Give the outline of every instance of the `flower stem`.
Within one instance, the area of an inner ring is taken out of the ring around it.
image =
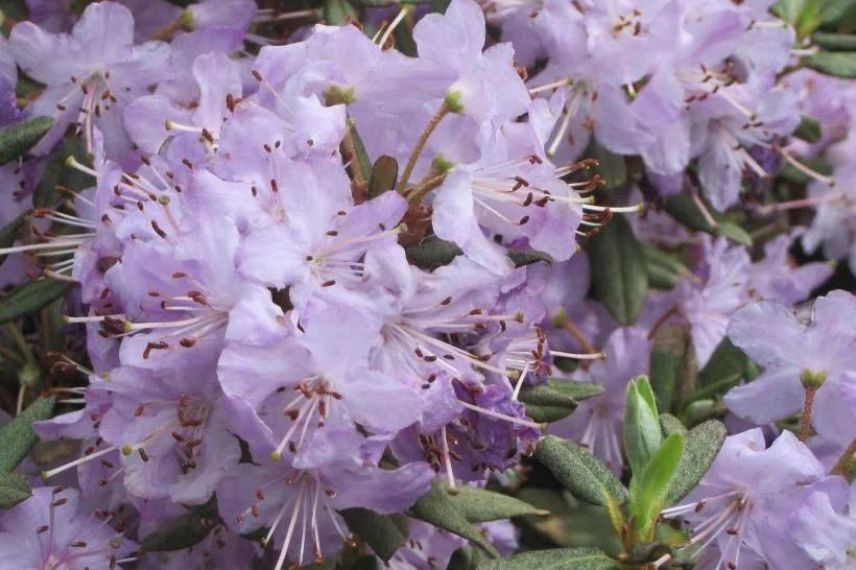
[[[856,440],[855,438],[841,455],[830,472],[831,475],[844,475],[847,470],[847,465],[850,460],[856,453]]]
[[[805,442],[809,436],[811,425],[811,420],[815,396],[818,389],[818,387],[812,386],[808,386],[804,389],[806,390],[805,399],[799,434],[800,441]]]
[[[404,171],[397,187],[398,193],[403,193],[406,188],[415,166],[418,159],[422,153],[430,137],[444,117],[452,111],[446,101],[429,121],[417,142],[409,158]]]

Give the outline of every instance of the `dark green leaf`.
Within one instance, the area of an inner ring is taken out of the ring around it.
[[[852,14],[856,6],[856,0],[814,0],[820,2],[820,9],[822,20],[824,24],[831,24],[835,23],[840,19],[846,16],[848,12]]]
[[[628,174],[625,159],[623,156],[613,153],[595,142],[592,142],[588,154],[593,158],[598,161],[599,166],[595,172],[600,175],[607,188],[611,190],[623,187],[627,183]]]
[[[670,492],[671,486],[677,475],[684,451],[685,439],[683,434],[678,431],[668,436],[648,463],[639,477],[635,476],[631,483],[630,504],[630,510],[634,525],[640,537],[646,540],[653,538],[651,532],[662,508],[666,505]]]
[[[621,324],[629,325],[634,322],[642,308],[648,288],[648,280],[642,248],[628,222],[621,216],[617,216],[590,241],[589,248],[592,283],[595,294],[606,306],[612,316]]]
[[[535,455],[538,460],[547,467],[558,481],[580,500],[596,505],[613,506],[623,503],[626,498],[626,491],[614,474],[587,450],[573,442],[554,436],[545,436],[539,442]]]
[[[409,521],[405,515],[382,515],[365,508],[353,508],[340,511],[350,530],[364,540],[383,561],[388,562],[399,547],[407,540],[409,532]]]
[[[856,35],[847,34],[829,33],[818,32],[813,35],[813,42],[822,48],[832,51],[851,51],[856,50]],[[798,138],[800,134],[795,133]]]
[[[372,167],[369,185],[369,198],[374,198],[387,191],[395,188],[397,183],[398,171],[398,164],[396,159],[387,155],[383,155],[378,158]]]
[[[439,239],[435,237],[430,237],[425,239],[417,245],[406,248],[405,252],[409,263],[425,270],[432,270],[442,266],[448,265],[455,257],[463,253],[459,247],[452,242]]]
[[[623,438],[624,448],[630,464],[632,472],[636,475],[643,473],[652,457],[657,453],[663,441],[658,412],[654,394],[647,377],[641,376],[632,380],[627,384],[625,414],[623,425]]]
[[[822,137],[822,129],[819,121],[811,117],[803,116],[799,125],[792,135],[810,143],[817,143]]]
[[[533,264],[539,262],[553,263],[554,261],[551,256],[541,251],[527,249],[525,250],[512,250],[508,252],[508,256],[516,266],[514,267],[520,267]]]
[[[661,289],[672,289],[678,281],[691,273],[676,255],[667,253],[656,247],[645,244],[642,245],[645,258],[645,264],[650,286]]]
[[[192,509],[170,522],[161,526],[155,531],[145,536],[142,541],[141,545],[144,551],[172,551],[185,549],[197,544],[207,537],[219,521],[216,499],[212,498],[205,504]]]
[[[715,420],[710,420],[697,426],[688,432],[683,456],[678,466],[674,480],[671,482],[667,497],[667,505],[672,505],[679,501],[692,491],[712,464],[724,442],[727,434],[726,428],[722,423]]]
[[[455,505],[446,487],[441,483],[435,482],[429,492],[421,498],[411,507],[410,512],[414,517],[464,538],[481,548],[494,557],[498,556],[496,550],[470,522]]]
[[[536,422],[545,423],[557,421],[571,414],[577,406],[579,401],[602,394],[604,390],[603,385],[556,378],[549,378],[546,384],[524,388],[520,394],[520,401],[525,404],[527,415]]]
[[[480,551],[469,547],[462,547],[455,551],[450,559],[449,563],[446,568],[446,570],[475,570],[484,559]]]
[[[856,78],[856,52],[836,52],[822,51],[807,56],[803,58],[803,63],[808,67],[829,75],[846,78]]]
[[[74,137],[68,138],[53,152],[53,156],[47,164],[34,193],[33,200],[35,208],[53,208],[59,200],[61,195],[57,189],[58,185],[77,191],[81,191],[94,184],[94,179],[88,175],[74,168],[69,167],[66,163],[69,156],[74,156],[77,161],[83,164],[91,164],[91,161],[82,142]]]
[[[792,24],[796,24],[805,7],[806,0],[779,0],[772,8],[772,12],[780,18]]]
[[[8,472],[15,468],[31,449],[38,439],[32,428],[33,422],[49,419],[52,414],[55,402],[53,398],[39,398],[32,403],[20,414],[0,429],[0,466],[0,472]]]
[[[0,472],[0,509],[7,509],[25,500],[31,496],[32,492],[25,476],[15,473]]]
[[[480,488],[465,486],[459,489],[457,494],[448,495],[453,506],[464,515],[467,520],[472,523],[487,522],[528,515],[541,515],[546,513],[530,504],[510,496]]]
[[[701,393],[694,394],[697,397],[706,397],[724,394],[729,389],[745,378],[749,360],[743,351],[731,343],[726,337],[717,347],[708,362],[699,374],[699,382],[702,389]]]
[[[348,126],[352,141],[353,141],[354,151],[356,155],[355,159],[359,162],[360,170],[369,180],[373,174],[373,167],[364,143],[357,129],[356,122],[352,119],[348,119]]]
[[[355,8],[351,4],[345,0],[326,0],[323,7],[322,16],[325,23],[332,25],[341,25],[346,24],[352,21],[358,21],[359,15]]]
[[[13,290],[10,294],[0,300],[0,323],[8,322],[25,315],[38,311],[63,295],[69,286],[68,282],[57,281],[49,279],[41,279],[26,283]]]
[[[663,410],[671,410],[676,402],[681,402],[691,394],[697,386],[698,373],[694,350],[691,340],[689,326],[684,323],[669,323],[659,328],[655,336],[650,360],[651,383],[656,396],[659,407]]]
[[[7,127],[0,132],[0,165],[6,164],[21,157],[31,148],[36,145],[43,136],[54,125],[54,119],[47,117],[36,117],[15,125]]]
[[[359,558],[348,570],[382,570],[383,567],[376,556],[370,555],[366,555]],[[330,569],[331,570],[336,567],[335,562]],[[308,570],[313,567],[309,566],[306,570]]]
[[[479,570],[618,570],[618,564],[603,552],[593,548],[560,548],[525,552],[506,559],[487,561],[479,566]]]
[[[10,222],[0,230],[0,248],[7,248],[11,247],[19,236],[20,230],[24,221],[24,215],[21,215]],[[5,261],[6,255],[0,255],[0,265]]]
[[[693,230],[723,236],[743,245],[752,245],[752,237],[737,224],[728,220],[719,212],[710,207],[708,203],[704,205],[717,225],[715,228],[707,220],[690,194],[683,193],[671,197],[666,200],[665,207],[666,211],[679,222]]]

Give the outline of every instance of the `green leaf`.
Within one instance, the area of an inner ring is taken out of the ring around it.
[[[635,321],[642,308],[648,288],[648,279],[642,247],[636,238],[631,227],[624,217],[618,215],[589,242],[592,284],[596,297],[603,302],[610,313],[620,324],[629,325]]]
[[[602,385],[551,378],[544,384],[526,387],[520,392],[519,399],[525,406],[527,415],[536,422],[544,423],[557,421],[571,414],[577,408],[579,400],[594,396],[602,393],[604,389]]]
[[[356,507],[340,511],[350,530],[363,539],[384,562],[388,562],[401,545],[407,540],[409,532],[409,520],[406,516],[398,514],[390,515],[382,515],[368,509]]]
[[[715,235],[721,235],[743,245],[752,246],[752,237],[737,224],[726,219],[724,215],[712,208],[708,204],[704,204],[713,219],[717,224],[715,228],[707,220],[690,194],[684,193],[669,197],[666,201],[665,210],[676,220],[694,231],[701,231]]]
[[[193,508],[167,524],[161,526],[155,531],[145,536],[141,542],[142,550],[153,552],[181,550],[195,545],[204,540],[219,522],[216,499],[212,498],[206,504]]]
[[[424,239],[421,243],[406,248],[405,253],[410,264],[429,271],[450,264],[456,256],[463,254],[462,250],[453,242],[440,239],[433,235]],[[553,263],[553,258],[547,254],[536,250],[526,249],[509,251],[508,256],[517,268],[539,262]]]
[[[487,522],[506,519],[514,517],[530,515],[542,515],[546,513],[530,504],[510,496],[476,487],[463,486],[459,488],[457,494],[448,495],[453,506],[471,523]]]
[[[677,475],[684,451],[685,440],[684,435],[676,431],[667,437],[659,449],[649,462],[640,476],[635,476],[631,483],[630,502],[630,512],[639,537],[650,542],[653,537],[652,531],[660,512],[666,504],[670,492],[671,486]]]
[[[0,509],[7,509],[25,500],[31,496],[32,492],[25,476],[17,473],[12,473],[0,472]]]
[[[398,176],[398,164],[396,159],[387,155],[381,155],[375,162],[371,169],[369,185],[369,198],[374,198],[387,191],[394,189],[396,185]]]
[[[593,141],[589,148],[588,154],[598,162],[599,166],[595,172],[600,175],[607,189],[614,190],[622,187],[626,184],[628,177],[628,172],[624,156],[615,154]]]
[[[0,248],[8,248],[14,245],[14,243],[19,236],[20,231],[25,219],[23,214],[10,222],[0,230]],[[5,261],[6,255],[0,255],[0,265]]]
[[[0,132],[0,165],[4,165],[21,157],[31,148],[36,145],[43,136],[54,124],[54,120],[49,117],[36,117],[15,125],[7,127]]]
[[[726,337],[717,347],[708,362],[699,374],[699,383],[702,389],[694,394],[694,398],[700,398],[721,395],[746,377],[747,368],[750,361],[743,351],[731,343]]]
[[[676,475],[670,485],[667,496],[667,505],[673,505],[682,499],[693,490],[712,464],[724,442],[728,431],[721,422],[714,420],[709,420],[697,426],[688,432],[683,456],[677,469]]]
[[[38,439],[32,428],[33,422],[49,419],[52,415],[55,402],[53,398],[39,398],[32,403],[20,414],[0,429],[0,467],[0,472],[8,472],[15,468],[18,464],[27,454]]]
[[[669,323],[660,327],[654,338],[650,362],[651,384],[656,396],[659,407],[663,410],[671,410],[677,401],[679,405],[696,389],[698,382],[698,372],[695,354],[691,339],[689,326],[684,323]]]
[[[77,161],[83,164],[91,164],[91,158],[87,155],[85,147],[77,137],[69,137],[53,153],[52,157],[48,162],[34,193],[33,200],[35,208],[53,208],[59,200],[61,195],[57,187],[66,187],[76,191],[80,191],[94,184],[94,178],[74,168],[70,168],[66,163],[69,156],[73,156]]]
[[[508,255],[517,268],[540,262],[551,264],[555,261],[550,255],[540,251],[529,249],[524,249],[520,250],[509,250]]]
[[[817,32],[812,37],[815,44],[824,49],[832,51],[851,51],[856,50],[856,35],[847,34],[829,33]],[[799,134],[795,133],[800,139]]]
[[[856,78],[856,52],[837,52],[822,51],[803,57],[803,64],[808,67],[829,75],[846,78]]]
[[[485,538],[467,519],[464,514],[452,501],[452,496],[441,482],[435,482],[430,491],[416,502],[410,509],[410,513],[416,518],[464,538],[481,548],[493,557],[498,557],[496,550]]]
[[[457,255],[462,255],[462,251],[455,243],[437,238],[432,236],[425,239],[420,243],[405,249],[407,259],[410,264],[429,271],[449,264]]]
[[[558,548],[554,549],[540,550],[521,553],[506,559],[487,561],[479,566],[477,570],[619,570],[618,564],[603,552],[594,548]]]
[[[677,256],[663,251],[655,246],[644,244],[642,245],[645,261],[645,265],[648,276],[650,286],[660,289],[670,289],[674,287],[680,279],[690,274],[690,272]]]
[[[68,282],[57,281],[50,279],[41,279],[26,283],[16,288],[8,295],[0,300],[0,323],[10,322],[19,317],[38,311],[63,295],[69,286]]]
[[[577,498],[588,503],[607,507],[621,505],[626,500],[626,491],[614,474],[587,450],[571,441],[548,435],[540,440],[535,453],[536,458],[551,471],[555,478]]]
[[[646,467],[651,459],[658,451],[663,441],[658,412],[654,394],[647,377],[641,376],[632,380],[627,384],[625,414],[623,426],[623,438],[624,448],[630,464],[632,472],[637,475],[645,471]]]
[[[780,18],[794,25],[798,20],[805,7],[806,0],[779,0],[771,9],[774,14]]]
[[[344,0],[326,0],[322,10],[322,16],[325,23],[332,25],[341,25],[346,24],[352,21],[358,21],[359,15],[355,8],[348,2]]]
[[[462,547],[454,552],[445,570],[475,570],[484,559],[479,550],[474,549],[470,547]]]
[[[816,119],[807,116],[803,116],[797,129],[794,131],[793,136],[810,143],[817,143],[822,137],[822,130],[820,122]]]
[[[674,415],[667,413],[660,413],[660,424],[665,435],[668,436],[674,433],[680,433],[686,436],[688,431],[685,425]]]
[[[373,172],[373,167],[363,140],[357,128],[356,123],[353,119],[349,118],[348,121],[348,127],[353,143],[356,159],[359,163],[361,172],[370,179]]]

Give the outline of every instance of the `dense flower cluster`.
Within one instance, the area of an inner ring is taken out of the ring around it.
[[[856,266],[851,113],[856,112],[853,84],[798,66],[795,28],[772,14],[767,0],[452,0],[443,12],[379,10],[362,25],[299,25],[274,42],[259,30],[315,18],[321,11],[282,12],[245,0],[207,0],[182,8],[165,1],[28,2],[29,15],[0,40],[0,126],[19,125],[29,117],[51,117],[53,125],[24,158],[0,167],[2,225],[32,211],[26,231],[4,247],[0,284],[16,286],[35,277],[76,284],[66,303],[68,334],[85,343],[85,361],[62,356],[57,365],[84,373],[86,386],[53,387],[67,410],[33,426],[42,441],[81,441],[77,456],[48,466],[30,498],[0,514],[0,569],[283,568],[331,560],[358,546],[342,511],[359,507],[384,516],[406,512],[438,482],[452,492],[526,478],[520,461],[534,450],[546,426],[524,402],[526,391],[570,379],[603,390],[549,429],[583,445],[620,477],[629,467],[622,437],[629,380],[651,374],[660,406],[690,423],[725,413],[732,432],[704,479],[683,503],[663,510],[661,518],[689,531],[689,543],[652,562],[659,567],[686,551],[705,568],[846,568],[856,542],[856,512],[850,504],[849,460],[856,451],[856,297],[842,290],[808,301],[835,271],[825,260],[794,262],[795,243]],[[415,520],[408,540],[386,563],[392,568],[443,568],[465,539]],[[191,547],[163,553],[137,545],[170,521],[215,505],[213,529]],[[694,378],[662,392],[657,384],[664,348],[677,345]],[[772,202],[771,181],[785,166],[808,178],[806,195]],[[475,528],[505,555],[515,551],[518,538],[509,522],[489,522]],[[742,356],[740,371],[725,383],[704,380],[729,350]],[[625,283],[616,304],[605,290],[634,270],[646,275],[638,303]],[[815,118],[823,135],[810,143],[794,135],[803,115]],[[60,193],[45,201],[44,180],[59,161],[71,173],[48,184]],[[613,186],[592,156],[605,168],[619,160],[625,180]],[[782,217],[804,206],[817,209],[803,227]],[[635,248],[602,251],[622,231]],[[668,284],[654,283],[657,260],[671,267]],[[822,157],[833,174],[822,174],[806,164]],[[784,428],[800,411],[799,438]],[[719,212],[745,203],[740,219]],[[747,220],[758,223],[751,235],[736,224]]]

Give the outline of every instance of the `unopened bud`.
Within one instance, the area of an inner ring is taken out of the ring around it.
[[[444,106],[452,113],[459,114],[464,112],[464,107],[461,101],[462,96],[461,92],[457,91],[449,91],[446,96],[444,100]]]
[[[805,369],[801,372],[800,379],[803,387],[817,389],[821,387],[825,381],[828,375],[826,371],[817,371],[809,369]]]
[[[191,9],[188,8],[184,10],[179,18],[179,25],[182,30],[187,31],[192,31],[194,28],[194,19],[193,14]]]
[[[439,175],[449,172],[452,168],[456,165],[441,155],[437,155],[432,162],[432,169],[435,173]]]
[[[356,101],[355,90],[353,87],[343,88],[332,84],[324,93],[324,100],[327,106],[331,106],[339,104],[349,105]]]

